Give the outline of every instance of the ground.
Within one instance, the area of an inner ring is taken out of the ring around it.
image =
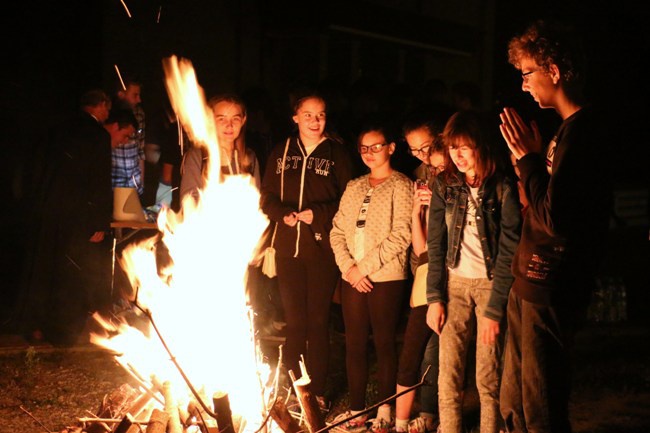
[[[62,432],[65,427],[76,425],[77,419],[97,410],[104,396],[126,383],[135,385],[134,379],[116,363],[111,355],[88,344],[68,348],[38,347],[26,347],[18,341],[12,342],[4,340],[4,347],[0,353],[0,432]],[[638,433],[650,431],[650,345],[650,327],[630,324],[590,325],[578,336],[576,350],[576,365],[572,411],[572,421],[575,433]],[[333,398],[332,415],[345,409],[345,376],[342,365],[343,339],[341,334],[334,332],[332,337],[333,359],[330,394]],[[468,423],[467,432],[476,432],[476,398],[470,390],[466,407]]]

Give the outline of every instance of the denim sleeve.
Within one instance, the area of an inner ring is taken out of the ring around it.
[[[445,259],[447,247],[447,228],[445,216],[446,208],[446,203],[444,193],[444,187],[437,177],[434,182],[429,210],[429,220],[427,240],[427,247],[429,258],[427,280],[427,303],[446,302],[446,278]]]
[[[503,317],[510,289],[514,280],[511,268],[513,257],[519,243],[521,231],[522,219],[519,203],[517,185],[509,179],[504,179],[503,184],[503,196],[501,202],[500,234],[498,240],[498,250],[495,263],[493,287],[484,316],[499,322]]]

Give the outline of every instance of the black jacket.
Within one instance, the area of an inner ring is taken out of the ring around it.
[[[546,161],[541,155],[530,153],[517,162],[529,206],[524,219],[520,244],[513,261],[513,273],[515,278],[512,290],[526,301],[545,305],[587,303],[606,240],[611,199],[611,185],[608,179],[609,171],[606,162],[606,135],[601,128],[604,124],[592,108],[584,108],[564,120],[551,143]]]

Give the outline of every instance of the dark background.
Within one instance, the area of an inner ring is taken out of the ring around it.
[[[486,13],[479,27],[454,22],[439,16],[426,16],[427,1],[319,2],[312,11],[301,2],[287,1],[150,0],[126,1],[133,18],[128,18],[120,0],[74,0],[61,2],[29,1],[4,3],[1,20],[3,65],[0,77],[0,157],[4,167],[0,183],[3,212],[0,222],[3,231],[0,254],[0,283],[3,294],[3,321],[20,287],[20,272],[28,227],[30,169],[35,150],[43,143],[48,129],[77,108],[78,97],[90,87],[101,87],[112,93],[115,82],[115,63],[124,75],[136,75],[144,82],[143,101],[148,116],[163,107],[166,99],[161,60],[172,54],[190,59],[207,94],[227,90],[263,96],[254,100],[269,114],[275,134],[282,137],[288,125],[288,96],[293,86],[319,83],[331,93],[330,118],[341,127],[357,114],[351,101],[360,94],[372,94],[380,108],[399,116],[399,104],[418,93],[427,79],[442,78],[450,85],[457,73],[453,55],[437,52],[433,59],[439,70],[433,73],[419,47],[400,44],[400,40],[416,41],[476,55],[482,93],[481,109],[496,113],[504,104],[518,108],[527,119],[537,118],[548,135],[560,121],[551,110],[540,110],[531,98],[522,92],[520,74],[506,62],[506,41],[535,18],[555,17],[574,22],[584,33],[590,60],[589,94],[594,101],[608,108],[614,138],[609,166],[594,168],[593,177],[605,170],[613,173],[618,192],[641,191],[639,196],[618,206],[623,216],[613,224],[603,273],[622,275],[629,287],[632,310],[649,302],[648,253],[648,119],[649,75],[645,65],[649,54],[648,15],[638,1],[476,1],[476,10]],[[350,27],[386,36],[383,40],[333,30],[333,25]],[[327,72],[322,71],[323,35],[327,35]],[[356,66],[348,54],[355,46],[360,47]]]

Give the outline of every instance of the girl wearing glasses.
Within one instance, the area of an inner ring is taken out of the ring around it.
[[[444,433],[459,433],[464,432],[462,418],[464,379],[468,347],[476,326],[476,381],[480,402],[480,433],[497,433],[499,429],[499,377],[502,342],[502,325],[507,299],[513,280],[511,269],[512,258],[520,237],[521,219],[516,182],[497,171],[497,164],[489,146],[487,130],[478,113],[461,110],[450,117],[443,131],[442,138],[445,146],[446,168],[435,180],[430,206],[427,244],[429,259],[427,286],[427,324],[440,336],[439,377],[438,382],[440,426]]]
[[[367,343],[371,328],[377,356],[378,399],[383,400],[391,396],[395,390],[397,365],[396,342],[396,331],[406,288],[408,257],[408,249],[411,239],[411,213],[413,197],[413,183],[408,177],[392,168],[391,157],[395,150],[395,142],[388,137],[386,127],[371,125],[362,129],[358,137],[358,149],[365,164],[371,172],[349,182],[341,199],[339,209],[334,218],[330,237],[337,264],[343,276],[341,295],[343,316],[346,333],[346,366],[349,391],[349,411],[342,413],[334,422],[347,418],[363,410],[366,406],[365,400],[368,377]],[[384,431],[392,425],[390,404],[380,406],[370,428],[374,432]],[[349,431],[367,431],[367,415],[362,415],[347,422],[343,427]]]
[[[401,130],[409,147],[409,152],[423,163],[415,170],[416,184],[413,194],[410,265],[414,278],[410,300],[410,309],[400,355],[397,376],[397,392],[401,392],[419,382],[424,371],[431,366],[426,379],[429,384],[422,386],[419,390],[420,411],[419,416],[410,421],[411,414],[417,391],[412,391],[397,398],[395,410],[396,421],[396,432],[422,433],[436,431],[438,412],[437,402],[438,352],[439,344],[438,337],[426,323],[427,304],[426,299],[426,274],[428,266],[428,257],[426,240],[428,217],[428,209],[434,177],[444,170],[444,149],[439,135],[444,124],[440,125],[433,120],[416,118],[406,122]]]

